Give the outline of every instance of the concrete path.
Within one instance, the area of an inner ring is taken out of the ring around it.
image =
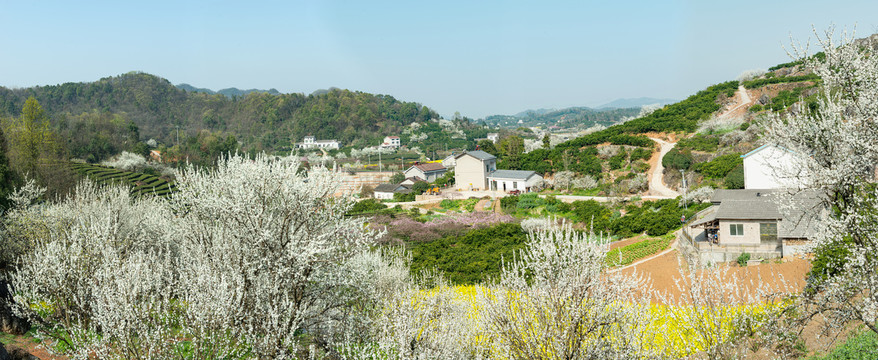
[[[666,198],[674,198],[680,195],[678,192],[667,187],[663,182],[663,176],[664,168],[662,164],[662,159],[677,143],[670,143],[657,138],[649,138],[652,140],[660,144],[661,148],[659,158],[655,166],[650,171],[651,175],[649,181],[649,194],[655,196],[663,196]]]

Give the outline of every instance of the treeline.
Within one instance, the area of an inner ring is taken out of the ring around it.
[[[163,143],[176,144],[177,130],[183,135],[194,136],[202,130],[232,133],[247,149],[268,150],[287,150],[307,135],[313,135],[320,139],[338,139],[342,144],[360,147],[379,144],[383,136],[397,134],[406,126],[416,121],[426,121],[439,116],[436,112],[416,103],[399,101],[390,96],[335,89],[318,95],[251,93],[241,97],[185,91],[174,86],[167,80],[150,74],[133,72],[88,83],[70,83],[21,89],[0,88],[0,115],[16,117],[27,98],[33,96],[45,109],[54,126],[71,116],[96,111],[100,113],[125,114],[139,129],[140,135],[145,138],[154,138]]]
[[[743,82],[742,84],[745,88],[750,89],[756,88],[771,84],[784,83],[800,82],[809,81],[819,81],[820,77],[815,74],[806,74],[808,75],[795,76],[773,77],[764,78],[747,81]]]
[[[590,127],[596,125],[601,125],[608,126],[614,124],[627,117],[632,117],[637,115],[641,111],[640,107],[613,109],[597,110],[586,107],[573,107],[563,109],[545,112],[537,112],[531,111],[515,115],[495,115],[487,116],[484,120],[486,124],[512,128],[524,125],[526,126],[540,124],[547,126],[557,125],[558,126],[575,126]],[[521,120],[522,124],[517,123]]]

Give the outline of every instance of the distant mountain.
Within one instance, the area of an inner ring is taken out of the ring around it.
[[[596,107],[596,109],[607,109],[630,108],[641,107],[647,105],[659,104],[660,105],[666,105],[678,102],[680,100],[670,99],[661,99],[645,97],[638,98],[633,98],[617,99],[608,103]]]
[[[597,125],[611,126],[623,119],[635,116],[640,113],[640,107],[619,109],[602,109],[598,110],[585,107],[572,107],[561,109],[549,109],[527,110],[514,115],[491,115],[482,120],[488,125],[512,128],[523,126],[558,126],[564,128],[587,128]]]
[[[244,90],[236,88],[235,87],[222,89],[218,91],[214,91],[206,88],[197,88],[188,84],[183,83],[175,86],[178,88],[190,92],[206,93],[212,95],[217,94],[221,94],[227,97],[237,97],[244,96],[250,93],[267,93],[273,95],[277,95],[282,94],[277,90],[273,88],[268,90],[254,89],[250,89]]]

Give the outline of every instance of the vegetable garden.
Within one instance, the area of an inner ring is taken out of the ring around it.
[[[176,189],[174,183],[155,175],[126,171],[95,164],[75,163],[70,165],[74,171],[100,184],[124,184],[130,187],[132,196],[142,196],[148,194],[153,194],[164,197],[168,195]]]

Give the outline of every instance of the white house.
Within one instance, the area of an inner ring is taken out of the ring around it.
[[[380,147],[387,148],[399,148],[401,145],[401,141],[399,137],[397,136],[387,136],[384,138],[384,142],[380,145]]]
[[[440,163],[416,163],[404,172],[405,178],[414,177],[418,177],[428,182],[433,182],[444,174],[448,170]]]
[[[467,190],[488,190],[488,175],[492,172],[496,170],[496,158],[495,156],[480,150],[462,152],[455,157],[455,184],[458,189]]]
[[[792,188],[799,188],[804,185],[804,173],[802,173],[804,156],[782,147],[766,144],[741,156],[743,160],[745,189],[763,189]]]
[[[488,175],[489,186],[491,190],[504,191],[511,191],[516,190],[522,192],[530,192],[534,186],[540,183],[544,179],[533,171],[513,170],[495,170]]]
[[[334,140],[315,140],[315,136],[305,136],[302,143],[296,143],[296,147],[302,149],[310,149],[314,148],[329,149],[339,149],[340,147],[338,141]]]
[[[405,193],[411,191],[407,186],[400,184],[380,184],[374,188],[373,192],[374,198],[383,200],[388,199],[393,199],[395,193]]]
[[[442,160],[442,165],[446,167],[447,169],[452,170],[455,166],[455,156],[457,156],[453,154],[448,156]]]

